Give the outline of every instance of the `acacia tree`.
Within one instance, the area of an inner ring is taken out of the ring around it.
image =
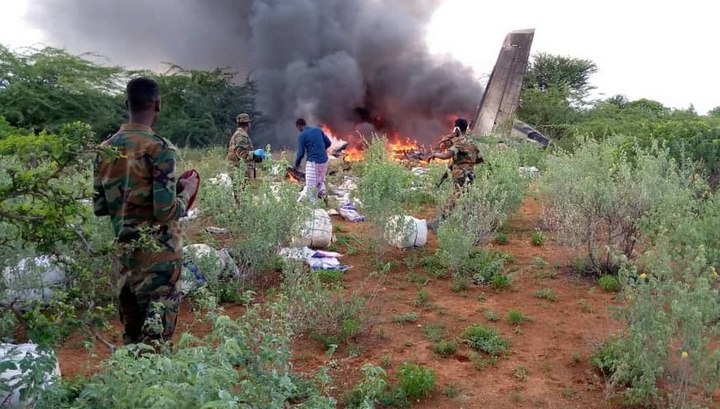
[[[98,56],[91,54],[76,56],[55,48],[31,49],[15,52],[0,45],[0,110],[9,125],[38,133],[43,130],[58,132],[64,124],[79,121],[89,124],[98,138],[102,139],[115,132],[126,119],[124,87],[129,78],[140,75],[146,75],[156,79],[159,83],[163,101],[163,111],[156,129],[159,134],[182,146],[226,145],[235,124],[234,119],[239,112],[249,112],[260,123],[260,114],[254,111],[255,84],[247,78],[239,82],[234,72],[219,68],[211,71],[189,70],[173,64],[165,73],[145,71],[127,71],[118,67],[106,67],[91,61]]]
[[[254,124],[258,124],[259,113],[254,111],[255,84],[247,78],[242,82],[236,82],[237,73],[220,68],[210,71],[191,70],[172,64],[165,73],[159,75],[147,72],[137,72],[132,74],[143,74],[151,76],[158,81],[162,95],[162,113],[155,129],[159,134],[165,136],[179,146],[203,147],[213,145],[226,145],[235,127],[235,116],[242,111],[253,115]]]
[[[82,121],[90,125],[101,136],[113,131],[122,120],[124,113],[122,101],[122,85],[126,75],[121,68],[101,66],[90,61],[91,55],[74,56],[62,50],[49,47],[41,49],[29,48],[19,52],[13,52],[0,44],[0,110],[10,125],[39,132],[44,129],[54,132],[60,130],[64,124],[76,121]]]
[[[518,113],[519,118],[537,127],[543,132],[555,138],[559,138],[567,134],[570,125],[577,121],[579,114],[578,109],[586,105],[585,99],[592,88],[589,83],[591,75],[597,72],[597,66],[589,60],[540,53],[533,56],[532,60],[529,64],[523,85]]]

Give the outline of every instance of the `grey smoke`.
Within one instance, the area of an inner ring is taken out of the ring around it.
[[[448,128],[453,117],[471,115],[481,98],[482,88],[470,69],[458,62],[430,55],[425,44],[425,28],[439,0],[127,0],[123,1],[35,0],[29,11],[30,17],[53,39],[74,51],[96,51],[121,64],[136,66],[154,66],[166,61],[193,68],[231,67],[243,73],[251,72],[258,85],[257,106],[269,121],[260,139],[292,146],[295,133],[293,126],[295,117],[302,116],[315,123],[326,123],[340,135],[352,134],[370,122],[384,131],[395,131],[425,142],[432,141]]]

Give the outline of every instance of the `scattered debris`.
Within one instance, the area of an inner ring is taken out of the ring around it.
[[[226,228],[222,228],[213,226],[209,226],[205,228],[206,232],[210,233],[211,234],[224,234],[228,233],[228,230]]]
[[[298,170],[288,165],[286,169],[286,173],[285,177],[286,179],[298,182],[305,182],[305,173]]]
[[[229,174],[225,173],[220,173],[214,178],[212,178],[208,180],[209,183],[214,185],[218,185],[226,187],[232,187],[232,179]]]
[[[216,250],[206,244],[192,244],[184,247],[183,264],[183,270],[179,285],[183,293],[187,293],[198,287],[202,286],[207,280],[209,274],[217,275],[220,278],[233,278],[237,279],[242,278],[237,264],[227,249]]]
[[[540,170],[534,166],[530,166],[532,167],[519,167],[519,169],[518,170],[521,176],[526,177],[532,178],[540,176]]]
[[[352,202],[348,202],[343,204],[339,207],[338,212],[345,220],[352,222],[363,222],[365,219],[365,217],[359,214],[355,206]]]
[[[351,198],[351,193],[357,189],[356,180],[354,177],[345,176],[343,182],[340,186],[331,186],[330,189],[333,193],[333,195],[329,197],[337,201],[339,206],[337,210],[340,215],[346,220],[353,222],[361,222],[365,220],[364,216],[360,215],[357,211],[356,204]]]
[[[412,173],[416,176],[422,176],[426,174],[427,173],[427,169],[422,167],[414,167],[411,169],[411,173]]]
[[[187,213],[187,215],[179,219],[179,222],[183,223],[192,220],[197,219],[200,213],[200,210],[196,208],[192,209],[190,209]]]
[[[338,259],[342,257],[341,253],[316,250],[311,249],[307,247],[301,248],[284,248],[280,250],[278,254],[283,257],[290,259],[302,261],[306,262],[312,269],[319,270],[338,270],[345,271],[351,267],[347,265],[341,265]]]

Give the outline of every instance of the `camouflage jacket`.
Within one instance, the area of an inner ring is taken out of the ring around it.
[[[462,168],[471,167],[480,162],[482,159],[480,152],[476,145],[465,136],[461,134],[460,136],[452,136],[449,140],[451,144],[449,151],[453,153],[452,162],[452,168]]]
[[[155,134],[151,128],[140,124],[123,124],[119,131],[101,144],[94,168],[94,211],[97,216],[110,216],[115,235],[121,246],[121,262],[126,268],[143,270],[163,262],[182,259],[182,237],[178,219],[185,214],[189,196],[186,192],[176,195],[176,149],[170,142]],[[116,151],[112,153],[101,152],[109,148]]]
[[[250,167],[254,166],[253,153],[253,147],[252,142],[247,132],[242,128],[237,128],[237,129],[231,138],[228,150],[227,161],[231,164],[238,165],[241,159]]]

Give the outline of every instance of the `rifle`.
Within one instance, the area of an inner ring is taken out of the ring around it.
[[[449,176],[449,169],[446,169],[440,180],[436,186],[436,189],[439,189],[444,182]]]

